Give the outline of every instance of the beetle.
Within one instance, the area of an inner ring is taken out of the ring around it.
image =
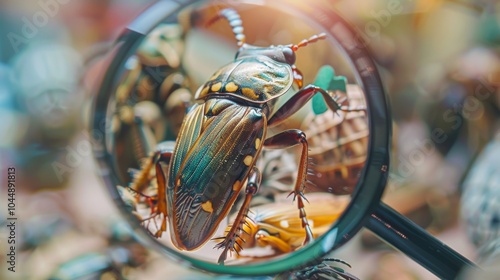
[[[265,47],[259,47],[246,44],[241,18],[235,10],[228,8],[219,12],[214,20],[226,19],[232,29],[239,48],[234,61],[219,69],[196,92],[195,97],[198,102],[191,107],[182,124],[173,151],[159,149],[155,156],[159,200],[155,211],[162,214],[164,218],[159,231],[155,234],[158,238],[168,225],[173,245],[181,250],[192,251],[202,246],[211,238],[221,222],[228,214],[243,187],[245,191],[243,203],[237,214],[232,226],[220,242],[215,247],[223,250],[217,262],[223,264],[227,257],[228,251],[234,251],[249,209],[251,199],[258,191],[261,180],[261,171],[254,165],[263,147],[274,149],[281,149],[299,145],[301,149],[296,182],[290,194],[297,203],[300,222],[304,232],[304,245],[313,240],[313,234],[307,219],[304,203],[305,197],[303,192],[307,181],[308,163],[308,145],[306,136],[302,131],[295,129],[286,130],[267,138],[268,128],[277,126],[300,109],[316,94],[320,94],[331,111],[346,110],[328,92],[314,85],[303,86],[303,76],[295,65],[296,51],[310,44],[326,38],[324,33],[315,35],[296,44]],[[290,90],[294,83],[299,88],[288,101],[276,109],[276,100]],[[168,162],[168,168],[165,175],[162,165]]]

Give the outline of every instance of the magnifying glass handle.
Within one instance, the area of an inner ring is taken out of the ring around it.
[[[459,274],[463,269],[470,268],[478,268],[475,264],[452,249],[431,235],[423,229],[385,204],[381,202],[375,211],[370,217],[367,222],[366,227],[382,239],[387,242],[442,279],[456,279]]]

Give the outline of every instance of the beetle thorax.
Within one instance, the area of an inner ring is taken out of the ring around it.
[[[223,67],[214,73],[210,79],[200,88],[197,94],[197,99],[205,99],[214,95],[230,95],[257,104],[267,103],[271,100],[281,96],[292,86],[293,81],[293,77],[291,65],[287,61],[293,58],[285,56],[284,51],[277,51],[273,48],[260,48],[258,49],[243,49],[239,52],[235,61]]]

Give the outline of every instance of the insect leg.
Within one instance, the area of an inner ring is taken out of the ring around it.
[[[216,245],[215,248],[222,249],[223,247],[223,251],[220,256],[218,260],[218,264],[223,264],[227,257],[227,251],[234,251],[237,253],[242,250],[240,243],[238,243],[238,239],[241,239],[240,235],[245,233],[243,230],[243,226],[246,221],[247,215],[249,210],[250,202],[252,198],[258,191],[261,181],[261,174],[260,170],[255,167],[253,167],[248,176],[245,192],[246,193],[243,204],[240,209],[230,229],[226,233],[226,235],[221,242]],[[217,239],[223,239],[221,238],[214,238]]]
[[[295,113],[305,105],[315,94],[320,93],[325,101],[328,107],[334,112],[347,109],[342,107],[333,97],[328,94],[328,92],[314,85],[310,84],[298,91],[286,102],[275,112],[271,118],[268,123],[269,126],[273,126],[278,124],[285,120]]]
[[[159,145],[156,153],[155,154],[155,164],[157,184],[158,202],[156,209],[156,214],[162,214],[162,224],[159,230],[154,234],[157,238],[161,237],[162,233],[166,231],[167,208],[166,191],[166,180],[165,173],[163,170],[162,164],[169,165],[173,152],[173,145],[169,145],[169,142],[164,142]]]
[[[143,160],[140,165],[141,165],[140,170],[132,169],[127,170],[132,177],[132,182],[127,187],[135,193],[142,194],[149,185],[152,178],[150,174],[155,162],[156,154],[153,154]]]
[[[299,144],[302,145],[302,152],[300,158],[298,174],[296,183],[294,189],[289,195],[294,195],[294,200],[297,199],[299,212],[302,225],[306,232],[306,236],[304,244],[306,244],[314,239],[313,234],[307,219],[303,201],[307,200],[304,195],[303,192],[305,185],[308,168],[308,144],[305,133],[299,130],[293,129],[284,131],[269,138],[264,141],[264,146],[269,148],[280,149],[291,147]]]
[[[341,99],[338,97],[334,97],[334,100],[340,104],[341,106],[340,110],[344,111],[345,112],[354,112],[361,111],[366,113],[367,109],[366,110],[366,106],[362,106],[352,107],[341,105],[343,104],[347,101],[347,97],[346,99],[345,97]]]
[[[166,204],[165,181],[165,176],[162,167],[162,163],[169,163],[173,149],[173,145],[169,146],[169,142],[159,143],[156,149],[156,151],[142,161],[140,170],[130,169],[129,172],[133,178],[132,182],[126,187],[136,198],[132,200],[124,195],[121,196],[124,202],[134,209],[137,203],[140,203],[141,198],[145,198],[151,212],[149,217],[143,219],[142,217],[138,216],[139,220],[143,223],[162,215],[163,222],[161,228],[153,235],[157,237],[161,237],[161,233],[166,230]],[[148,187],[151,187],[153,178],[156,178],[157,183],[154,195],[147,195],[144,193]],[[156,172],[152,172],[154,167]]]

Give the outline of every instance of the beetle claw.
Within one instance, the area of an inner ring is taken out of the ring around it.
[[[293,191],[288,194],[287,198],[291,196],[293,193],[293,201],[295,201],[298,195],[301,199],[302,199],[309,203],[308,199],[306,198],[304,193],[301,191]]]
[[[221,254],[218,259],[218,264],[223,265],[224,265],[225,260],[227,259],[227,252],[233,248],[233,250],[236,250],[236,248],[234,248],[234,243],[232,246],[231,243],[233,242],[229,241],[229,243],[226,238],[223,238],[225,239],[213,247],[216,249],[220,249],[224,248],[223,252]]]
[[[300,192],[299,194],[302,198],[303,199],[307,202],[309,203],[308,199],[306,198],[303,192]]]
[[[237,253],[239,256],[239,251],[243,250],[236,240],[240,236],[236,235],[232,236],[234,237],[225,236],[227,237],[219,237],[211,239],[213,240],[222,240],[213,247],[215,249],[223,249],[223,251],[219,257],[218,262],[219,264],[224,265],[225,260],[227,259],[227,255],[228,251],[233,251]]]

